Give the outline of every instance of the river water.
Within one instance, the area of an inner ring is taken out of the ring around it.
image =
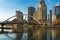
[[[10,34],[0,34],[0,40],[15,40],[16,36],[16,34],[12,33]],[[28,36],[27,38],[27,33],[23,33],[22,38],[21,40],[27,40]]]

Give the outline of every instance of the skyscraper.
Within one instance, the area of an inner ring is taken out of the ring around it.
[[[35,8],[33,7],[28,7],[28,22],[30,22],[34,19],[32,18],[34,13],[35,13]],[[32,16],[32,17],[31,18],[31,16]]]
[[[38,3],[38,11],[34,14],[34,16],[37,20],[39,20],[39,21],[47,21],[47,7],[44,0],[42,0]],[[37,15],[38,15],[38,16]],[[37,17],[36,17],[37,16]]]
[[[54,12],[58,19],[59,18],[60,18],[59,14],[60,16],[60,4],[58,4],[53,8],[55,9]]]
[[[50,22],[52,25],[52,10],[50,10]]]
[[[52,10],[50,10],[50,13],[48,15],[48,23],[49,21],[52,25]]]

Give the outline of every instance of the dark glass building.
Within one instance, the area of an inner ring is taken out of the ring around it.
[[[54,10],[53,14],[57,16],[55,17],[58,19],[60,19],[60,4],[58,4],[54,7],[53,11]]]
[[[30,22],[34,19],[32,18],[34,13],[35,13],[35,8],[33,7],[28,7],[28,22]]]

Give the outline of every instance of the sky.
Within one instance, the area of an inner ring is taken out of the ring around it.
[[[0,21],[3,21],[9,18],[10,17],[15,15],[16,14],[16,10],[19,11],[23,12],[25,14],[29,13],[28,12],[28,7],[32,6],[36,8],[37,11],[38,5],[39,0],[0,0]],[[51,8],[57,4],[60,4],[60,0],[45,0],[45,2],[47,6],[47,10],[53,9]],[[48,12],[49,14],[49,11]]]

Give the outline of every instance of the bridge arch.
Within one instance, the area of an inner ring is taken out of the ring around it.
[[[20,15],[25,15],[30,17],[34,19],[32,20],[34,20],[39,24],[41,24],[41,22],[39,21],[34,17],[30,15],[26,14],[22,14]],[[12,18],[16,17],[16,15],[15,15],[11,17],[10,17],[4,21],[6,21],[6,22]]]

